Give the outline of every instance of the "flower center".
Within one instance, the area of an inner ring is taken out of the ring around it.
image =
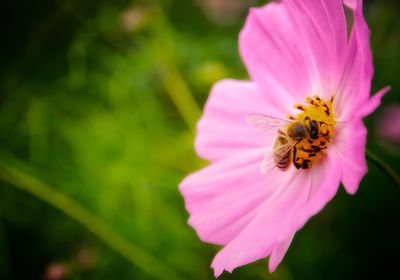
[[[290,137],[297,140],[297,144],[294,146],[292,155],[293,163],[297,169],[307,169],[311,167],[315,160],[322,156],[324,151],[333,137],[333,132],[336,122],[334,119],[334,114],[332,107],[333,96],[326,102],[315,94],[314,99],[306,97],[307,106],[296,103],[295,108],[303,111],[295,117],[288,115],[287,117],[294,121],[287,127],[286,134]],[[303,126],[306,132],[299,136],[299,126]]]

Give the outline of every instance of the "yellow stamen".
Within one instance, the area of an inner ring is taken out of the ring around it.
[[[295,147],[295,151],[293,161],[295,166],[298,168],[306,169],[311,167],[315,160],[322,156],[329,143],[333,137],[334,128],[336,124],[334,113],[332,107],[333,96],[326,102],[318,96],[314,94],[314,100],[310,97],[306,97],[306,103],[311,105],[308,106],[297,104],[294,107],[303,111],[297,115],[294,119],[305,124],[311,134],[312,129],[318,132],[314,135],[309,135],[301,140]]]

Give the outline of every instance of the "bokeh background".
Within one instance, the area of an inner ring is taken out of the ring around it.
[[[260,6],[267,1],[235,0],[164,0],[155,1],[107,0],[88,1],[68,0],[6,0],[1,3],[0,89],[0,279],[213,279],[210,264],[219,247],[201,242],[186,222],[188,215],[177,186],[185,175],[208,164],[197,157],[193,149],[195,126],[213,83],[224,78],[249,79],[238,52],[237,38],[250,6]],[[285,258],[274,274],[267,274],[267,260],[262,260],[235,270],[233,274],[224,273],[220,279],[381,279],[384,272],[398,274],[400,243],[400,193],[377,167],[369,163],[369,170],[355,196],[347,195],[342,188],[324,210],[312,219],[297,233]],[[364,121],[369,130],[367,147],[384,159],[395,170],[400,174],[400,132],[399,114],[390,115],[400,104],[400,2],[396,0],[365,1],[365,15],[372,31],[371,42],[374,56],[375,72],[372,93],[389,84],[393,89],[384,97],[382,106]]]

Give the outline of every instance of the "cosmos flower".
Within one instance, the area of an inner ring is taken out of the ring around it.
[[[335,195],[341,181],[348,193],[354,194],[367,170],[365,158],[366,130],[361,119],[374,111],[388,87],[370,98],[370,89],[373,73],[372,56],[369,44],[369,30],[362,14],[362,0],[281,0],[251,10],[239,39],[240,52],[252,81],[223,80],[214,85],[201,118],[197,125],[196,151],[199,156],[212,162],[209,166],[186,177],[180,185],[180,189],[185,199],[186,208],[190,214],[189,223],[203,241],[226,246],[215,256],[212,265],[216,277],[226,270],[230,272],[237,267],[270,255],[269,270],[273,272],[284,256],[295,233]],[[349,38],[344,8],[352,11],[353,23]]]
[[[65,278],[68,273],[67,272],[67,268],[64,264],[56,262],[55,262],[53,263],[52,263],[46,268],[44,278],[46,280],[60,280],[65,279]]]
[[[400,144],[400,104],[396,104],[387,108],[382,112],[378,118],[376,127],[378,132],[379,137],[386,142],[396,144]]]

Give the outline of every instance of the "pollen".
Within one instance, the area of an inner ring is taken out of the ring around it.
[[[290,119],[304,123],[306,125],[308,132],[307,136],[303,138],[297,143],[293,149],[293,162],[296,168],[301,169],[309,169],[315,161],[323,155],[334,135],[334,128],[336,124],[334,113],[332,109],[333,95],[327,102],[315,94],[314,97],[306,97],[306,104],[308,105],[297,104],[293,107],[301,111],[296,117],[288,116]]]

